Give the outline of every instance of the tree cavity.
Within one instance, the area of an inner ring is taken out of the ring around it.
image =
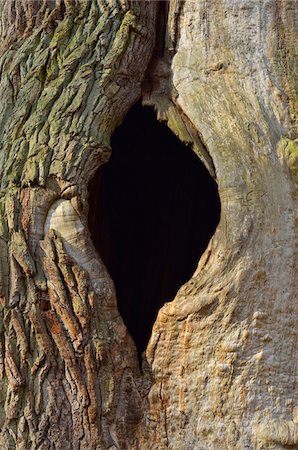
[[[173,299],[178,289],[193,275],[199,260],[215,230],[220,217],[220,203],[216,183],[193,151],[182,143],[164,124],[158,122],[152,109],[143,107],[138,102],[130,111],[122,124],[114,133],[111,140],[112,154],[108,163],[99,168],[89,186],[90,194],[89,225],[93,241],[115,284],[119,311],[136,345],[139,357],[146,347],[158,311],[165,302]]]

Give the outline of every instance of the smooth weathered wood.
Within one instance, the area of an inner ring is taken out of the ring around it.
[[[191,142],[195,151],[200,152],[196,140],[199,135],[212,160],[218,183],[222,209],[220,224],[193,277],[178,293],[176,299],[160,311],[147,352],[147,358],[154,382],[148,397],[148,433],[142,441],[141,448],[158,439],[159,448],[185,449],[267,449],[296,448],[298,444],[297,335],[297,178],[298,149],[296,112],[297,96],[295,48],[297,44],[297,4],[292,1],[247,1],[217,0],[207,2],[201,1],[171,2],[168,20],[168,54],[153,63],[151,69],[155,76],[154,90],[148,91],[147,102],[155,104],[161,115],[181,138]],[[166,73],[171,73],[171,83],[167,81]]]

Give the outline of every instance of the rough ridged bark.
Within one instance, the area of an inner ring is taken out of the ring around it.
[[[294,67],[296,3],[290,0],[258,0],[170,1],[165,35],[157,18],[158,2],[74,0],[27,2],[6,0],[1,3],[0,112],[0,168],[1,183],[0,254],[1,308],[0,381],[0,449],[54,448],[93,449],[123,448],[160,449],[271,449],[298,447],[297,339],[297,275],[297,248],[297,149],[295,115]],[[155,105],[159,115],[180,138],[191,145],[218,181],[222,211],[220,224],[192,279],[181,288],[174,301],[164,306],[157,317],[140,376],[135,350],[117,311],[114,285],[93,246],[87,227],[87,183],[98,166],[108,160],[110,135],[141,93],[146,103]],[[154,57],[155,29],[159,25]]]
[[[97,167],[106,161],[110,154],[109,139],[112,131],[141,92],[141,82],[152,52],[157,4],[128,2],[81,1],[21,2],[2,2],[1,90],[0,135],[1,143],[1,330],[1,448],[77,448],[104,449],[128,446],[142,415],[141,399],[137,386],[140,381],[135,350],[117,310],[114,287],[91,242],[86,222],[87,204],[87,183]]]

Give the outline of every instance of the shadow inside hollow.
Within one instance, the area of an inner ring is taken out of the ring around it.
[[[157,312],[165,302],[173,299],[179,287],[191,277],[219,221],[220,207],[217,185],[193,151],[182,143],[164,124],[158,122],[152,109],[143,107],[138,102],[127,115],[123,123],[115,132],[111,139],[112,153],[110,161],[99,169],[90,184],[90,198],[89,225],[93,241],[116,286],[118,308],[127,327],[136,344],[140,356],[146,347]]]

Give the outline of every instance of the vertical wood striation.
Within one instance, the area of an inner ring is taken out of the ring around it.
[[[297,336],[295,323],[298,317],[297,300],[297,98],[294,48],[297,44],[297,4],[291,0],[263,1],[203,0],[182,2],[171,0],[169,6],[165,49],[162,55],[154,55],[144,86],[145,103],[155,105],[159,115],[177,135],[194,149],[212,173],[211,157],[221,200],[221,220],[216,232],[191,279],[178,292],[174,301],[166,304],[160,311],[147,349],[148,377],[153,383],[148,396],[143,431],[139,431],[140,446],[145,448],[147,442],[158,442],[158,448],[184,449],[269,449],[296,448],[298,443],[297,406],[298,402],[297,379]]]

